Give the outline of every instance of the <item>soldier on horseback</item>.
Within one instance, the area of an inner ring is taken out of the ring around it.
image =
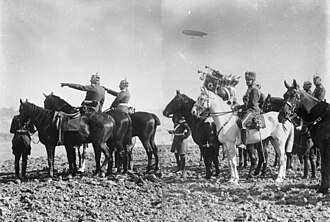
[[[30,133],[34,133],[37,131],[36,130],[34,126],[30,121],[23,123],[21,123],[20,119],[20,115],[17,115],[13,117],[10,129],[10,133],[11,133],[15,134],[12,140],[12,151],[15,157],[15,174],[16,178],[20,178],[21,176],[25,179],[26,173],[27,163],[28,157],[31,153],[31,148],[30,144],[31,142],[31,138]],[[22,174],[20,176],[20,159],[22,156]]]
[[[314,75],[313,80],[313,82],[316,88],[314,90],[313,95],[312,93],[313,96],[321,101],[323,101],[325,97],[326,91],[322,83],[321,84],[321,79],[319,75]]]
[[[107,88],[103,88],[107,91],[106,92],[116,97],[111,106],[110,105],[110,109],[117,109],[122,111],[126,113],[129,113],[129,110],[128,103],[130,99],[130,94],[128,88],[128,82],[125,78],[125,80],[121,80],[120,85],[119,83],[120,92],[117,92],[113,90]]]
[[[97,73],[92,75],[90,80],[91,84],[89,85],[84,85],[69,83],[61,83],[61,87],[67,86],[71,88],[83,91],[86,91],[86,96],[82,104],[83,108],[85,105],[87,108],[87,112],[91,112],[93,111],[100,112],[102,111],[102,107],[105,99],[105,90],[100,84],[100,77]]]
[[[261,111],[259,106],[260,96],[261,98],[260,87],[255,82],[256,78],[256,74],[255,72],[247,71],[249,72],[245,72],[245,76],[246,84],[248,88],[244,96],[243,95],[243,100],[244,104],[240,106],[236,107],[236,109],[242,109],[241,128],[241,137],[242,143],[245,147],[246,143],[247,131],[247,127],[246,127],[248,123],[251,123],[254,118],[261,113]]]

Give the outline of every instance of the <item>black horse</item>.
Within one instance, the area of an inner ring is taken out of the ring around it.
[[[155,158],[155,170],[159,170],[159,164],[158,149],[155,143],[155,135],[157,127],[160,125],[160,120],[155,114],[147,112],[142,112],[133,112],[130,116],[132,123],[132,137],[138,137],[142,143],[146,151],[148,158],[147,172],[153,169],[152,164],[152,154]],[[77,110],[64,100],[57,96],[53,94],[47,95],[43,94],[46,98],[44,102],[45,108],[47,107],[52,110],[62,111],[68,113],[75,112],[73,111]],[[131,165],[133,159],[132,154],[132,150],[128,147],[128,165]],[[108,111],[105,112],[108,113]]]
[[[301,121],[296,117],[289,120],[293,122],[294,126],[295,124],[294,141],[293,147],[291,153],[287,153],[287,169],[292,169],[292,156],[297,155],[300,163],[304,163],[304,178],[307,178],[309,166],[311,167],[312,177],[315,177],[316,167],[314,156],[314,153],[309,152],[316,152],[316,155],[318,155],[318,149],[314,148],[310,151],[310,144],[307,145],[307,139],[308,131],[305,124],[300,130],[297,126],[297,123]],[[263,108],[263,112],[267,112],[274,111],[279,112],[285,103],[284,99],[280,97],[272,97],[269,93],[264,101]],[[277,156],[276,154],[274,165],[275,167],[277,164]]]
[[[296,110],[298,115],[306,122],[311,134],[311,137],[315,145],[319,148],[321,157],[321,185],[318,192],[327,193],[330,186],[330,140],[329,142],[330,134],[330,104],[323,101],[320,101],[300,88],[295,79],[290,87],[285,81],[285,85],[288,91],[284,95],[285,102],[279,113],[278,118],[279,122],[283,122],[291,118],[292,115]]]
[[[84,143],[92,143],[94,148],[96,164],[96,173],[105,173],[105,167],[108,163],[110,155],[109,150],[106,143],[109,139],[114,137],[114,133],[116,127],[114,119],[110,116],[102,113],[89,113],[80,116],[76,125],[77,131],[64,132],[64,144],[66,149],[69,165],[69,171],[74,174],[77,170],[75,155],[73,146],[80,145]],[[53,178],[54,174],[54,160],[55,148],[58,142],[59,136],[59,131],[57,127],[57,112],[45,109],[28,102],[23,102],[20,99],[20,106],[19,110],[21,117],[21,121],[25,121],[30,118],[32,122],[37,128],[40,142],[45,145],[47,152],[49,169],[48,170],[48,175]],[[104,154],[105,158],[101,168],[100,163],[101,150]],[[67,119],[69,117],[64,116],[63,119]]]
[[[209,179],[212,175],[212,161],[215,166],[215,174],[216,176],[220,173],[218,155],[219,157],[219,148],[220,144],[217,139],[216,132],[216,128],[214,123],[205,122],[204,119],[195,116],[191,114],[192,107],[194,106],[195,101],[184,94],[181,94],[177,89],[176,95],[167,105],[163,112],[164,117],[169,117],[173,115],[183,116],[186,120],[192,132],[192,137],[195,143],[199,146],[204,162],[206,169],[206,175],[205,177]]]

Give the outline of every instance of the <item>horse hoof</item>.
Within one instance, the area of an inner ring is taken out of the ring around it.
[[[282,183],[284,180],[282,178],[278,178],[274,181],[277,183]]]
[[[103,178],[106,176],[104,172],[102,172],[101,174],[100,172],[100,177]]]
[[[208,174],[203,178],[207,179],[211,179],[211,175],[208,175]]]
[[[229,183],[236,185],[238,185],[238,180],[236,179],[231,179],[230,178]]]
[[[84,173],[86,171],[84,169],[80,168],[79,168],[77,172],[80,173]]]

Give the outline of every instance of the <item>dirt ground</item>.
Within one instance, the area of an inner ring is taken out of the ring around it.
[[[176,168],[173,154],[169,152],[169,146],[159,146],[161,172],[154,174],[144,174],[146,167],[146,155],[144,149],[140,147],[134,148],[135,165],[137,172],[124,175],[114,175],[103,178],[93,176],[95,164],[93,153],[89,150],[86,173],[71,178],[66,176],[67,160],[65,155],[57,156],[55,160],[56,176],[52,179],[46,178],[47,162],[45,157],[35,158],[30,158],[28,164],[28,178],[24,180],[15,180],[14,175],[13,160],[0,162],[0,221],[162,221],[330,221],[330,196],[316,193],[319,180],[301,179],[301,171],[288,171],[286,180],[280,184],[275,184],[274,179],[277,174],[277,169],[270,166],[266,176],[246,180],[247,169],[239,169],[240,177],[240,185],[234,185],[228,182],[229,176],[229,169],[226,160],[221,160],[221,174],[217,177],[213,177],[209,180],[204,179],[205,172],[204,166],[200,166],[198,147],[194,146],[189,148],[187,166],[187,175],[185,179],[174,173]],[[272,165],[274,155],[270,155],[270,165]],[[319,170],[317,177],[320,178]]]

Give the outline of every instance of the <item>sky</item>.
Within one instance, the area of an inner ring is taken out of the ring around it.
[[[129,0],[97,0],[93,1],[83,0],[42,0],[7,0],[0,3],[1,10],[0,33],[0,107],[19,107],[19,98],[26,99],[43,107],[44,94],[53,92],[74,106],[79,106],[85,96],[84,92],[60,86],[61,82],[79,83],[85,85],[89,84],[91,74],[98,72],[101,77],[101,84],[117,91],[120,80],[127,78],[131,95],[130,103],[138,110],[148,110],[163,109],[174,96],[177,89],[195,99],[199,95],[202,82],[199,78],[198,70],[206,71],[204,67],[209,66],[225,74],[233,74],[242,77],[236,88],[239,103],[246,90],[244,75],[245,71],[255,71],[263,92],[270,93],[274,96],[282,96],[285,91],[284,80],[291,83],[294,78],[301,84],[306,80],[312,80],[313,75],[319,73],[328,91],[326,97],[330,102],[330,80],[327,59],[329,55],[328,44],[328,8],[324,1],[318,0],[295,1],[291,0],[234,0],[230,1],[220,0],[199,1],[195,0],[143,0],[139,1]],[[209,33],[203,37],[195,37],[184,35],[181,31],[190,29]],[[107,93],[104,108],[109,107],[114,97]]]

